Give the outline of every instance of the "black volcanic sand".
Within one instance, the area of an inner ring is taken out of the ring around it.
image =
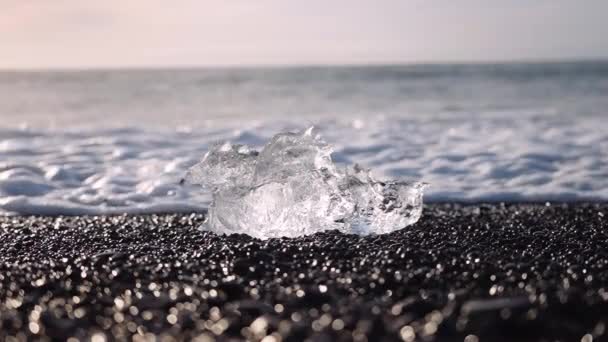
[[[407,340],[471,341],[602,340],[607,336],[608,313],[608,204],[580,204],[572,205],[484,205],[478,206],[426,205],[423,218],[415,225],[387,235],[360,237],[331,231],[294,239],[257,240],[244,235],[221,236],[198,230],[202,215],[158,215],[94,217],[0,217],[0,341],[41,339],[109,341],[126,339],[167,341],[195,339],[199,341],[228,340],[300,341],[309,338],[322,341],[356,341]]]

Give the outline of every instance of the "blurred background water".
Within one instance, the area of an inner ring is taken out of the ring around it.
[[[381,177],[422,180],[432,183],[426,199],[430,201],[571,201],[608,200],[608,61],[480,64],[442,64],[304,67],[185,69],[133,69],[62,71],[0,71],[0,213],[95,213],[205,210],[209,194],[176,184],[187,168],[198,161],[211,143],[226,139],[259,147],[276,132],[316,125],[325,139],[335,145],[334,159],[341,164],[359,163],[374,170]]]
[[[594,62],[483,64],[465,64],[445,65],[439,64],[413,65],[255,68],[106,70],[76,71],[0,72],[0,125],[9,127],[25,123],[35,127],[99,126],[156,126],[197,125],[211,120],[283,118],[287,116],[310,120],[333,118],[368,118],[377,115],[404,117],[426,117],[474,115],[478,120],[492,114],[513,117],[522,115],[605,116],[608,105],[608,62]]]

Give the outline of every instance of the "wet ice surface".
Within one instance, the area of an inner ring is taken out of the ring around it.
[[[379,179],[415,179],[433,184],[425,192],[425,202],[574,201],[608,200],[608,131],[604,128],[608,123],[603,117],[550,115],[531,112],[512,114],[409,117],[378,116],[314,119],[322,138],[334,146],[333,161],[341,167],[358,163],[373,170]],[[144,126],[125,129],[94,127],[79,128],[67,127],[61,129],[0,127],[0,213],[65,215],[124,213],[205,212],[212,197],[197,186],[180,185],[179,181],[187,170],[198,162],[214,143],[227,140],[259,149],[277,132],[297,129],[294,123],[274,118],[266,120],[240,120],[236,122],[212,122],[159,129]]]
[[[331,156],[333,150],[311,127],[304,131],[277,134],[258,152],[245,145],[226,143],[217,144],[208,151],[202,161],[191,168],[186,175],[185,182],[202,185],[213,193],[213,198],[205,224],[207,229],[220,233],[243,233],[260,238],[287,236],[294,237],[331,229],[362,234],[387,233],[416,222],[421,214],[424,183],[396,181],[383,182],[374,179],[369,172],[356,165],[350,170],[342,170],[333,163]]]

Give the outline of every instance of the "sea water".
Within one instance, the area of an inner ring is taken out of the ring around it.
[[[358,164],[374,170],[378,178],[416,180],[431,183],[424,196],[427,202],[563,201],[608,200],[608,62],[555,63],[304,67],[215,69],[46,71],[0,71],[0,212],[4,214],[83,214],[206,211],[211,194],[179,181],[187,169],[199,162],[211,145],[224,140],[259,148],[277,132],[296,131],[315,124],[322,138],[335,147],[331,158],[339,165]]]

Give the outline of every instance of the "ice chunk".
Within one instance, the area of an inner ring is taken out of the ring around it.
[[[205,155],[201,162],[187,172],[184,180],[192,184],[198,184],[211,189],[226,187],[230,188],[236,186],[247,186],[251,184],[251,180],[256,162],[257,151],[252,151],[248,146],[235,144],[226,143],[214,145]]]
[[[314,135],[312,127],[305,131],[298,133],[281,133],[274,136],[269,143],[265,145],[258,157],[254,177],[254,185],[259,185],[270,182],[284,182],[294,177],[315,171],[334,176],[336,171],[331,159],[331,147]]]
[[[414,223],[419,219],[422,209],[422,196],[425,183],[396,181],[383,182],[374,179],[369,171],[356,166],[350,171],[340,171],[331,160],[332,148],[315,134],[313,128],[301,132],[276,134],[258,153],[245,146],[226,143],[213,146],[200,163],[190,169],[184,179],[189,182],[202,185],[212,191],[213,199],[205,224],[205,228],[220,233],[245,233],[258,238],[291,237],[311,234],[322,230],[337,229],[345,233],[374,234],[387,233]]]

